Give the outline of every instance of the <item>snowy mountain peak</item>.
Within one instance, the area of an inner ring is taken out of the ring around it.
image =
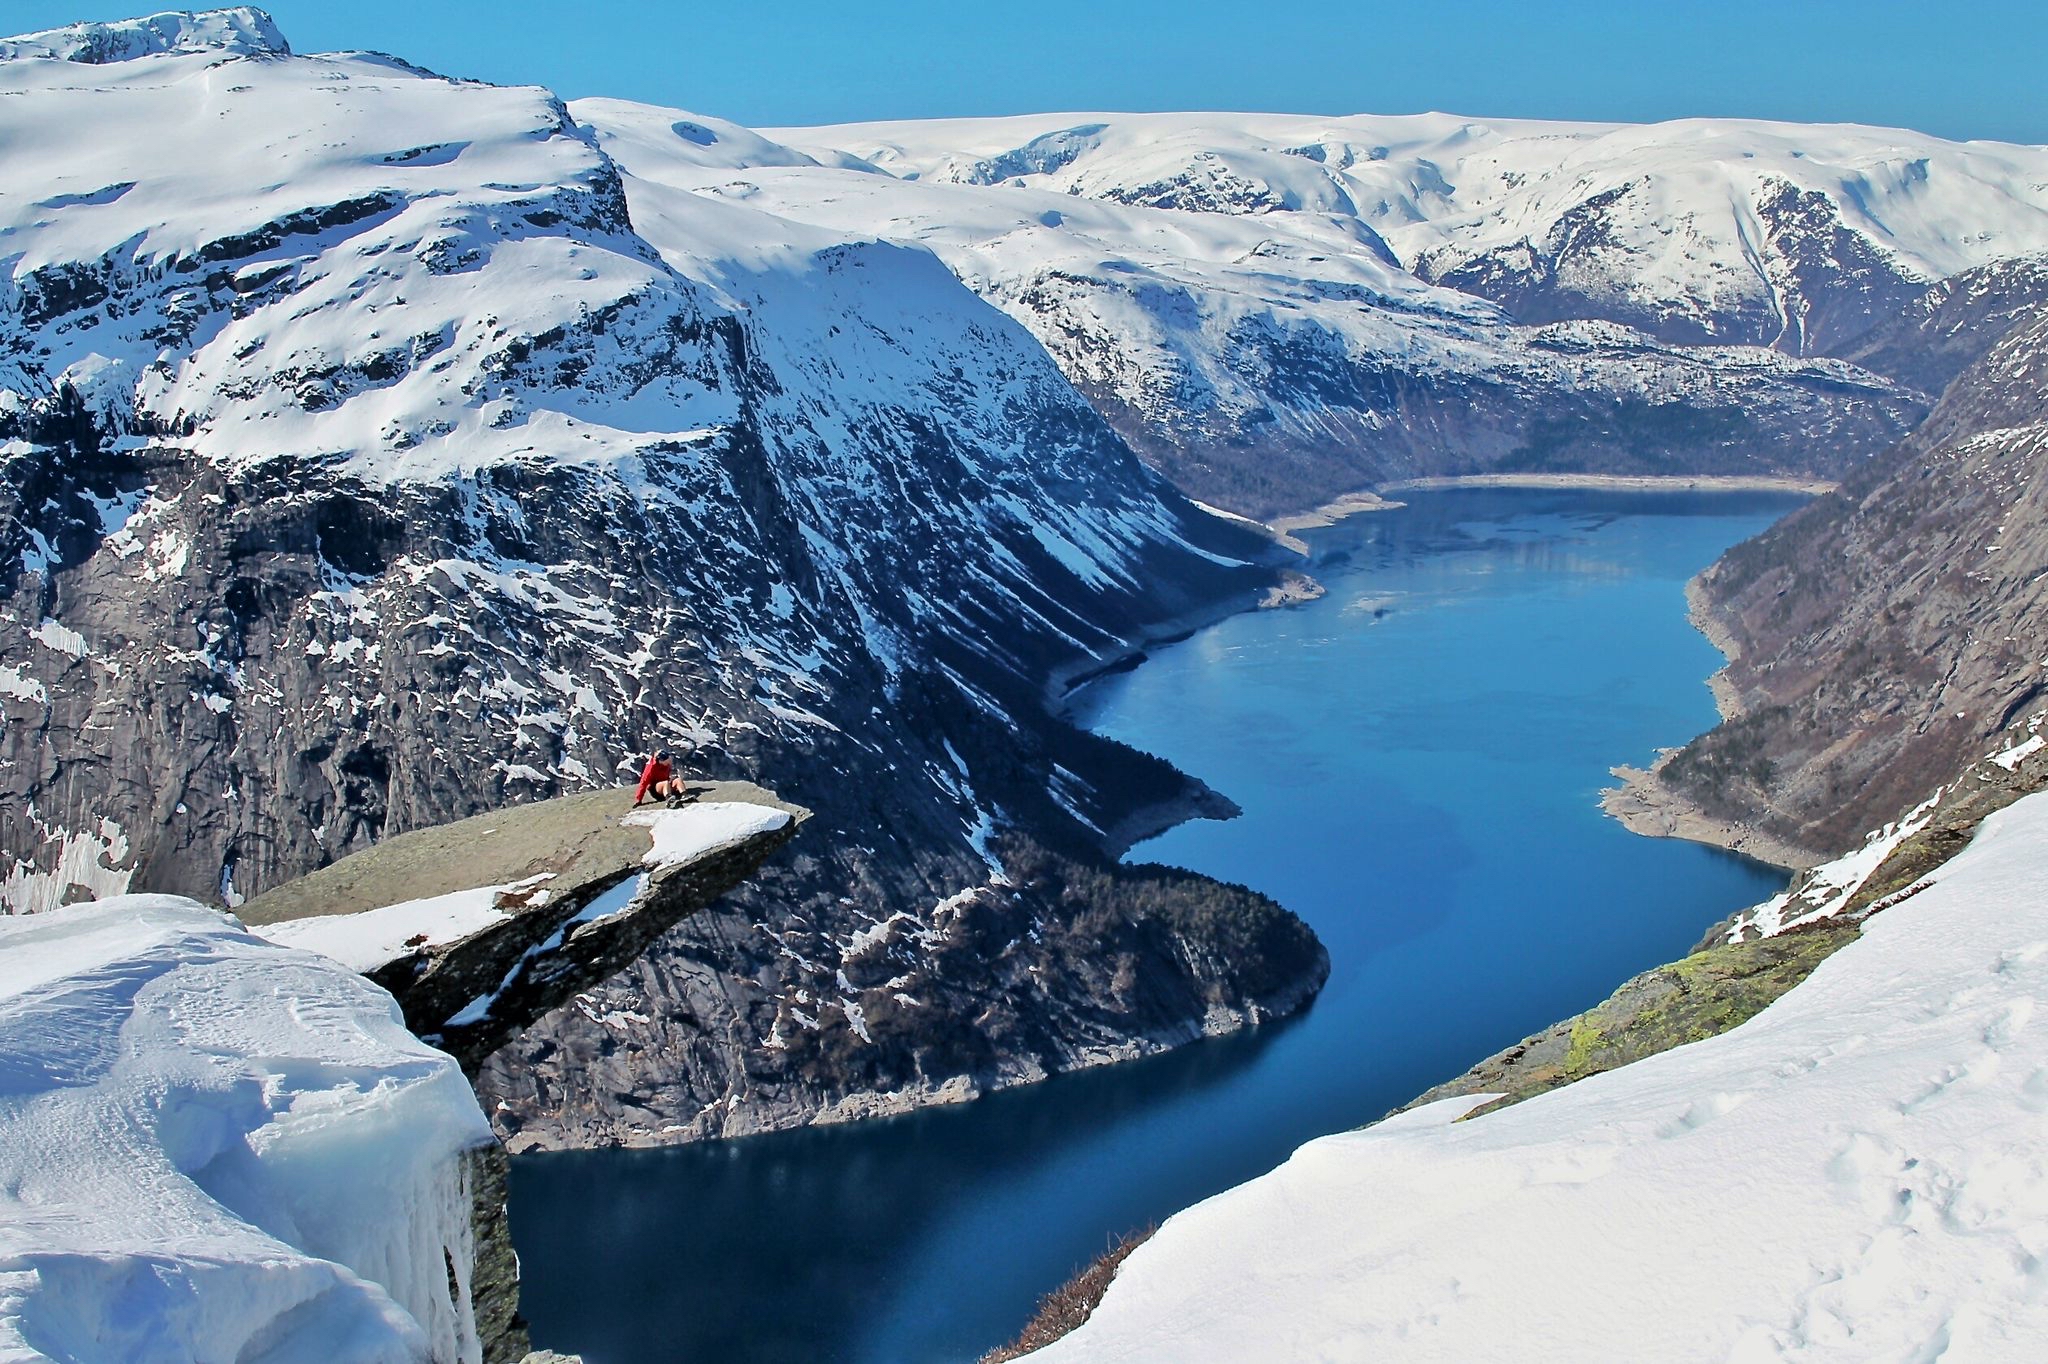
[[[214,51],[239,56],[290,56],[290,46],[270,15],[257,7],[242,6],[197,12],[164,12],[128,20],[79,23],[0,40],[0,61],[51,59],[98,65],[121,62],[152,55]]]

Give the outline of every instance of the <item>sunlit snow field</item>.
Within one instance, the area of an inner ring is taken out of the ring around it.
[[[608,1364],[658,1360],[851,1361],[896,1364],[969,1360],[1017,1330],[1036,1298],[1125,1229],[1150,1222],[1275,1166],[1303,1141],[1367,1121],[1540,1026],[1594,1003],[1632,972],[1684,953],[1711,921],[1771,894],[1782,881],[1766,869],[1693,845],[1635,838],[1597,810],[1608,768],[1689,738],[1715,718],[1704,680],[1719,658],[1685,620],[1684,579],[1794,505],[1776,496],[1472,490],[1409,496],[1409,509],[1355,518],[1312,538],[1328,597],[1304,609],[1235,617],[1094,688],[1080,716],[1096,728],[1173,760],[1241,803],[1242,819],[1186,825],[1138,850],[1138,857],[1181,864],[1270,893],[1313,923],[1334,961],[1329,985],[1304,1019],[1140,1064],[1060,1079],[963,1107],[879,1123],[648,1152],[596,1152],[525,1158],[515,1164],[512,1213],[536,1342]]]

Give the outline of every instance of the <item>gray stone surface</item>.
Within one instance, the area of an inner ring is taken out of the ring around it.
[[[649,829],[622,822],[633,808],[631,790],[620,788],[554,798],[397,836],[249,901],[237,912],[254,926],[355,914],[400,902],[546,878],[525,890],[499,893],[494,903],[510,917],[451,943],[421,946],[368,973],[397,997],[412,1030],[455,1055],[473,1075],[484,1059],[518,1033],[630,964],[669,928],[739,886],[794,835],[810,813],[748,782],[694,783],[692,800],[755,804],[786,813],[788,823],[680,864],[659,867],[626,907],[590,922],[576,922],[587,905],[643,871],[653,841]],[[470,1007],[479,998],[491,1001],[483,1010]]]
[[[471,1217],[475,1246],[469,1289],[472,1311],[483,1350],[484,1364],[515,1364],[528,1357],[529,1340],[526,1324],[519,1312],[520,1265],[512,1244],[508,1214],[507,1181],[510,1160],[501,1145],[493,1141],[470,1151],[468,1173],[472,1208]]]

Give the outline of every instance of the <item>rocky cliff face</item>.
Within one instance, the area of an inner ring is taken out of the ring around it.
[[[639,958],[668,929],[739,887],[796,834],[809,813],[746,783],[699,784],[688,803],[654,802],[637,807],[623,787],[512,806],[450,824],[399,834],[253,899],[237,912],[261,937],[333,956],[392,992],[413,1032],[456,1057],[470,1074],[508,1040]]]
[[[887,1085],[945,1094],[1152,1048],[1297,1004],[1321,978],[1321,948],[1283,910],[1245,895],[1223,921],[1194,912],[1213,887],[1100,869],[1103,834],[1139,808],[1188,804],[1198,788],[1172,769],[1050,719],[1042,687],[1053,670],[1120,650],[1150,624],[1250,599],[1271,580],[1262,539],[1198,511],[1149,475],[1027,337],[922,251],[783,226],[750,209],[707,202],[642,214],[617,166],[547,92],[450,82],[379,56],[291,57],[183,40],[91,67],[25,52],[0,65],[12,165],[0,323],[6,393],[0,395],[0,885],[11,910],[148,886],[236,903],[389,835],[522,801],[616,783],[658,742],[689,751],[694,775],[764,780],[816,812],[802,853],[750,891],[663,939],[627,979],[540,1022],[483,1080],[499,1123],[524,1143],[668,1139],[797,1123]],[[1269,955],[1227,961],[1240,929]]]
[[[1926,394],[1939,395],[1967,368],[2042,304],[2048,304],[2048,255],[2032,254],[1998,260],[1960,272],[1929,286],[1892,316],[1883,319],[1839,352],[1844,358]]]
[[[2048,394],[2039,377],[2048,349],[2048,314],[2036,307],[1957,379],[1928,421],[1907,440],[1826,496],[1725,556],[1695,584],[1703,621],[1732,655],[1723,679],[1732,717],[1661,764],[1657,777],[1666,790],[1713,817],[1743,821],[1811,862],[1846,848],[1867,828],[1886,822],[1986,752],[1994,737],[2048,703],[2048,654],[2040,631],[2048,600]]]

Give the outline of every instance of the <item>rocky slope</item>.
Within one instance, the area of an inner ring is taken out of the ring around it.
[[[262,16],[239,10],[186,26],[94,25],[14,43],[0,67],[0,132],[19,151],[0,221],[0,462],[0,892],[13,910],[148,887],[237,902],[390,835],[530,799],[614,784],[656,742],[689,749],[697,775],[763,780],[815,812],[803,853],[662,940],[626,978],[540,1023],[481,1075],[496,1119],[522,1143],[669,1139],[798,1123],[886,1088],[903,1104],[1156,1048],[1298,1005],[1322,978],[1320,946],[1276,905],[1202,882],[1102,869],[1102,830],[1149,806],[1190,807],[1200,790],[1168,767],[1050,720],[1042,696],[1049,673],[1121,651],[1152,624],[1248,601],[1273,580],[1264,539],[1194,509],[1145,470],[1019,327],[979,301],[927,252],[782,223],[739,204],[651,205],[548,92],[449,81],[380,55],[293,56]]]
[[[1818,861],[1851,845],[1862,830],[1898,817],[1925,792],[1965,768],[1994,737],[2048,701],[2048,655],[2040,631],[2048,600],[2048,393],[2040,378],[2048,356],[2048,312],[2036,307],[1956,380],[1924,427],[1842,486],[1724,557],[1695,583],[1701,620],[1731,656],[1721,690],[1732,717],[1663,762],[1638,786],[1656,803],[1757,832],[1802,862]]]

